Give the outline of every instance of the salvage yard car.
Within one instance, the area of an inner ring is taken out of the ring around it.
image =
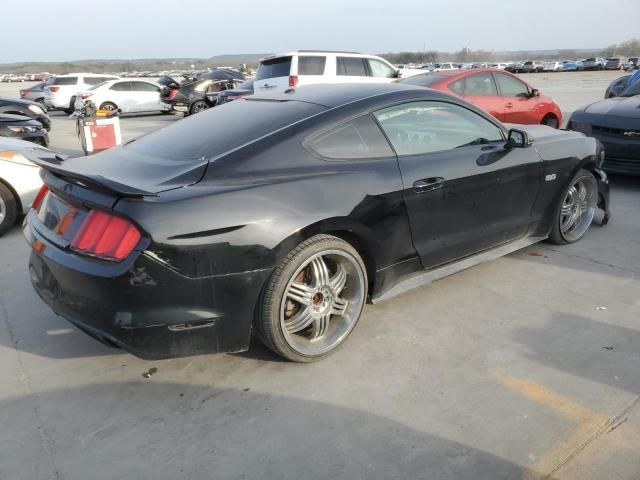
[[[567,128],[598,139],[604,146],[606,155],[603,166],[604,171],[618,174],[640,176],[640,80],[630,84],[616,96],[590,104],[578,109],[572,114]]]
[[[512,74],[503,71],[491,69],[475,69],[425,74],[398,80],[399,83],[421,86],[456,94],[487,111],[499,120],[510,123],[529,124],[542,124],[557,128],[562,124],[562,114],[558,105],[543,94]]]
[[[160,95],[161,88],[160,85],[147,81],[137,80],[119,80],[106,81],[95,86],[80,94],[81,100],[91,100],[99,109],[109,111],[118,110],[122,113],[145,113],[164,112],[171,109],[161,102]]]
[[[0,137],[0,236],[7,232],[16,222],[19,216],[27,213],[42,185],[38,167],[24,156],[26,155],[33,156],[52,155],[50,151],[26,141],[9,138]]]
[[[26,116],[40,123],[42,127],[48,131],[51,129],[51,122],[50,118],[42,105],[34,101],[4,97],[0,97],[0,114],[6,114]]]
[[[602,148],[594,138],[541,126],[509,127],[461,98],[438,91],[402,84],[311,85],[269,95],[247,97],[183,120],[117,148],[90,157],[67,160],[34,160],[42,167],[45,187],[25,220],[23,231],[32,250],[28,268],[35,290],[52,309],[95,338],[148,359],[208,352],[236,352],[248,349],[252,330],[274,351],[292,361],[307,362],[321,358],[343,343],[357,323],[368,300],[377,302],[488,259],[495,258],[547,238],[560,245],[580,240],[590,227],[599,206],[604,210],[603,224],[608,216],[608,181],[601,169]]]
[[[49,142],[47,131],[40,122],[24,115],[17,115],[0,113],[0,137],[9,137],[28,141],[36,143],[47,148]]]
[[[306,50],[274,55],[261,60],[254,81],[254,90],[257,95],[274,90],[283,91],[288,88],[305,85],[324,83],[389,83],[403,74],[383,58],[354,52],[345,52]]]
[[[228,69],[218,69],[201,75],[196,79],[192,81],[186,81],[182,83],[177,91],[173,96],[171,103],[173,112],[186,115],[196,114],[217,105],[217,96],[222,91],[235,88],[245,81],[244,76],[239,72]]]
[[[73,113],[76,94],[108,80],[114,80],[120,78],[115,75],[83,73],[71,73],[73,74],[58,75],[51,79],[45,88],[45,104],[49,108],[62,110],[66,113]]]

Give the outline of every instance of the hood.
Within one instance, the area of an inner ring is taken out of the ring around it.
[[[640,94],[632,97],[616,97],[596,102],[583,108],[583,112],[594,115],[606,115],[627,118],[640,119]]]
[[[41,123],[27,116],[10,114],[0,114],[0,124],[4,125],[11,124],[15,124],[19,123],[19,124],[37,127],[42,128]]]
[[[542,141],[552,140],[557,140],[561,138],[580,137],[584,136],[580,133],[553,128],[545,125],[534,125],[512,124],[504,124],[508,128],[512,128],[526,132],[530,140],[540,143]]]
[[[35,105],[41,108],[43,106],[36,102],[28,100],[12,98],[2,97],[0,97],[0,105],[21,105],[25,107],[26,108],[31,105]]]

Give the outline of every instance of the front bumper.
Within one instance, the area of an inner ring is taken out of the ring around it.
[[[591,136],[595,137],[603,144],[605,151],[605,159],[602,167],[607,173],[635,176],[640,176],[640,138],[632,138],[628,139],[622,136],[591,134]]]
[[[188,278],[174,271],[142,252],[135,252],[132,258],[119,264],[100,261],[80,256],[52,244],[39,230],[39,220],[32,210],[25,219],[23,229],[26,240],[32,248],[29,265],[33,287],[41,298],[53,311],[103,343],[122,348],[141,358],[150,359],[166,358],[205,353],[238,352],[248,349],[253,316],[262,286],[270,274],[271,269],[201,278]]]

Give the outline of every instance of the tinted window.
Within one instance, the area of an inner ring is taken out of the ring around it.
[[[110,90],[119,91],[130,91],[131,89],[131,85],[130,87],[131,82],[117,82],[113,84],[112,84],[110,88]]]
[[[502,131],[494,124],[472,111],[456,105],[443,102],[428,101],[407,103],[376,111],[375,115],[393,146],[398,155],[413,155],[444,151],[467,146],[503,141]]]
[[[298,56],[298,75],[322,75],[324,72],[326,61],[326,57],[322,56]]]
[[[224,153],[326,109],[321,106],[304,102],[288,101],[273,101],[257,99],[250,99],[228,103],[222,108],[214,108],[171,124],[166,127],[143,136],[123,147],[139,153],[165,158],[172,162],[189,162],[203,157],[214,158]]]
[[[102,77],[84,77],[84,82],[88,85],[97,85],[104,82],[108,80],[112,80],[114,78]]]
[[[529,90],[527,86],[523,83],[515,78],[507,75],[501,74],[495,74],[499,88],[500,88],[501,96],[508,97],[529,97]]]
[[[53,79],[53,81],[49,84],[52,85],[76,85],[78,81],[78,77],[57,77]]]
[[[337,159],[358,159],[392,157],[394,154],[379,128],[370,116],[366,115],[316,135],[305,141],[305,146],[322,157]]]
[[[492,75],[489,73],[479,73],[463,77],[449,85],[449,88],[460,95],[477,96],[497,96],[498,94]]]
[[[264,61],[263,61],[258,68],[256,75],[255,80],[260,80],[278,77],[289,76],[291,68],[291,57],[282,57]]]
[[[638,79],[624,90],[621,94],[621,96],[626,97],[634,96],[636,95],[640,95],[640,79]]]
[[[420,74],[399,80],[399,83],[404,83],[406,84],[419,86],[428,87],[449,77],[445,75],[435,74]]]
[[[368,61],[371,73],[373,77],[394,78],[395,76],[395,70],[385,63],[381,61],[374,59],[369,59]]]
[[[367,76],[367,72],[365,64],[365,60],[363,58],[349,57],[337,57],[337,76]]]
[[[135,81],[130,83],[132,91],[153,92],[158,92],[159,88],[151,84],[146,82],[141,82]]]

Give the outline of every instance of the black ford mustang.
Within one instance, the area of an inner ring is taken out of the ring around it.
[[[367,300],[375,302],[549,237],[555,243],[572,243],[584,236],[600,206],[608,219],[608,180],[600,169],[602,150],[596,139],[543,126],[524,126],[512,130],[465,101],[447,94],[408,85],[312,85],[267,97],[247,97],[184,120],[128,144],[88,158],[34,160],[42,166],[45,185],[24,223],[24,233],[32,249],[29,267],[33,284],[40,297],[55,311],[92,336],[148,359],[206,352],[233,352],[247,350],[252,328],[271,349],[293,361],[310,361],[326,355],[343,342],[356,324]]]
[[[583,107],[573,113],[568,124],[568,128],[598,139],[604,146],[606,155],[603,169],[611,173],[640,176],[640,80],[628,86],[615,97],[605,99]]]

